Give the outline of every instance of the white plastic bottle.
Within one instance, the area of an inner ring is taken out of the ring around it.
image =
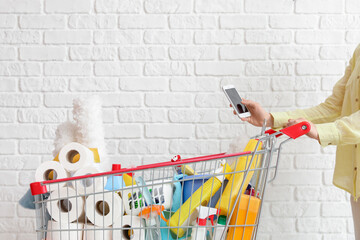
[[[226,239],[227,232],[226,234],[226,231],[223,235],[223,231],[225,230],[226,220],[226,216],[220,215],[217,222],[216,228],[214,228],[214,231],[215,233],[213,237],[213,240],[222,240]]]
[[[206,219],[203,219],[197,218],[196,222],[198,223],[192,229],[191,240],[206,240],[207,231],[206,224]]]

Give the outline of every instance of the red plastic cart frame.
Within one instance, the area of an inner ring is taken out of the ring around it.
[[[46,186],[46,184],[83,179],[101,176],[105,176],[112,175],[121,174],[152,168],[166,167],[171,166],[175,166],[179,165],[179,161],[172,161],[168,162],[158,163],[153,164],[143,165],[132,168],[121,168],[121,165],[114,163],[112,171],[82,176],[51,180],[40,182],[35,182],[30,184],[31,193],[34,195],[44,194],[48,192]],[[271,129],[266,131],[265,134],[272,135],[274,134],[277,138],[278,137],[284,134],[293,139],[295,139],[309,132],[311,128],[311,126],[308,122],[304,121],[295,125],[282,129],[278,132]],[[223,153],[210,155],[191,158],[181,160],[181,163],[192,163],[211,160],[219,158],[221,156],[225,158],[244,155],[250,154],[252,152],[244,152],[240,153],[229,154]]]

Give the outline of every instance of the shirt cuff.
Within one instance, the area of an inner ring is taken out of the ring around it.
[[[285,126],[288,121],[289,117],[287,113],[285,112],[276,112],[274,113],[270,113],[273,117],[274,121],[273,124],[273,128],[275,129],[282,128]]]
[[[339,131],[336,126],[335,123],[331,122],[332,123],[316,124],[315,124],[317,131],[319,135],[319,141],[322,147],[325,147],[329,145],[338,145],[340,141],[340,136]]]

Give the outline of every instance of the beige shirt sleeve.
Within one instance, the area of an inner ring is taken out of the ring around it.
[[[343,117],[331,123],[316,125],[319,135],[320,141],[322,146],[333,145],[339,145],[356,144],[360,143],[360,110],[350,115]]]
[[[334,144],[341,144],[341,137],[343,134],[340,129],[345,129],[341,120],[334,122],[341,114],[346,85],[350,77],[352,70],[353,66],[354,56],[350,62],[349,66],[346,68],[344,76],[336,83],[333,89],[332,95],[327,98],[324,103],[322,103],[317,106],[307,109],[300,109],[292,111],[286,112],[279,112],[271,113],[274,119],[274,123],[273,128],[277,129],[285,126],[289,119],[304,118],[314,123],[318,131],[321,144],[323,146]],[[347,120],[347,125],[345,126],[349,126],[349,121]]]

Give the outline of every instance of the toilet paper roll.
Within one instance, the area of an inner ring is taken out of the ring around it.
[[[94,195],[90,195],[86,200],[85,205],[86,216],[90,222],[97,226],[103,227],[104,226],[106,227],[111,225],[116,222],[121,218],[122,214],[122,202],[121,198],[117,193],[113,192],[107,192],[103,193],[99,193]]]
[[[113,238],[113,231],[112,227],[105,229],[101,227],[98,227],[94,225],[90,224],[86,224],[85,226],[84,224],[84,229],[83,240],[110,240],[114,239],[115,240],[115,238]]]
[[[75,190],[69,187],[63,187],[58,190],[56,187],[50,195],[48,199],[47,209],[53,220],[62,224],[70,223],[80,218],[83,213],[84,209],[84,198],[77,196]]]
[[[48,221],[47,230],[46,240],[80,240],[82,239],[83,231],[83,224],[78,224],[74,223],[70,224],[61,224],[58,222],[52,221]]]
[[[138,240],[145,240],[145,233],[144,226],[145,228],[145,223],[141,217],[130,215],[124,215],[126,216],[122,216],[121,220],[119,222],[115,222],[113,228],[113,234],[114,238],[112,239],[126,239],[131,240],[129,239]],[[136,228],[137,229],[132,229],[132,228]]]
[[[97,190],[104,189],[104,185],[106,184],[107,178],[103,179],[103,177],[93,177],[91,178],[84,179],[73,181],[72,183],[73,187],[77,189],[79,195],[80,194],[85,194],[96,192]],[[80,169],[74,173],[73,177],[87,175],[92,174],[99,173],[99,170],[94,166],[88,166],[81,169]]]
[[[39,182],[43,181],[66,178],[68,177],[68,174],[64,168],[60,163],[53,161],[43,162],[36,170],[35,175],[35,180]],[[65,185],[67,183],[63,182],[65,183],[60,183],[61,187]]]
[[[67,144],[60,150],[59,155],[59,160],[63,167],[67,170],[71,172],[74,172],[86,166],[88,166],[92,164],[94,160],[94,156],[92,151],[86,147],[80,144],[75,142],[72,142]],[[73,159],[75,155],[77,155],[78,153],[80,157],[78,161],[74,162]]]

